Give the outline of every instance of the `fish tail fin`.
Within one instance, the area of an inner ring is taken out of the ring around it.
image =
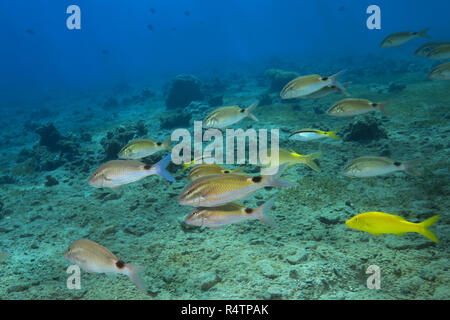
[[[268,179],[267,184],[268,186],[279,187],[292,187],[296,185],[280,179],[279,178],[284,170],[288,165],[289,163],[287,162],[278,167],[272,170],[276,172],[274,174],[266,175],[267,181]]]
[[[128,274],[127,274],[131,280],[136,286],[136,287],[144,293],[147,294],[147,290],[141,277],[140,278],[140,274],[145,268],[142,266],[133,266],[135,265],[126,264],[126,266],[128,270]]]
[[[388,104],[389,104],[390,101],[385,101],[383,102],[377,103],[377,107],[379,111],[386,115],[392,115],[389,112],[388,113],[384,107]]]
[[[175,180],[165,169],[169,163],[171,159],[171,154],[169,154],[152,167],[156,174],[172,182],[175,182]]]
[[[417,176],[421,176],[422,174],[421,172],[417,170],[416,166],[420,159],[415,159],[409,161],[403,162],[404,170],[405,171],[409,173],[413,174]]]
[[[438,240],[434,233],[427,229],[430,227],[438,220],[440,216],[438,215],[436,215],[418,224],[418,230],[417,232],[436,243],[438,242]]]
[[[255,216],[256,218],[266,224],[276,228],[277,226],[273,219],[268,215],[268,213],[277,197],[275,196],[274,196],[265,203],[256,209]]]
[[[164,140],[162,144],[163,148],[170,151],[172,149],[171,144],[171,138],[170,136],[165,140]]]
[[[342,139],[335,134],[340,130],[335,130],[327,132],[327,134],[326,135],[331,138],[338,140],[340,140]]]
[[[312,169],[319,172],[321,171],[320,167],[313,161],[323,154],[321,153],[323,152],[319,152],[317,153],[316,153],[304,156],[302,160],[304,163]]]
[[[342,93],[347,96],[350,96],[345,87],[337,80],[340,75],[345,72],[346,72],[346,69],[344,69],[329,77],[331,81],[330,82],[330,86],[336,86],[337,89]]]
[[[426,28],[426,29],[416,32],[417,35],[425,38],[430,38],[432,37],[425,33],[431,28]]]
[[[259,102],[254,102],[256,103],[252,103],[246,110],[246,113],[249,118],[255,121],[259,121],[253,113],[252,113],[256,107],[257,107]]]

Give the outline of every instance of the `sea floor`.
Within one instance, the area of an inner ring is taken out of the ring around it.
[[[159,91],[145,102],[107,108],[101,105],[106,96],[89,93],[63,98],[51,98],[32,107],[33,112],[11,106],[0,120],[0,251],[8,254],[0,263],[0,299],[450,299],[449,214],[450,82],[428,80],[425,75],[431,64],[414,63],[414,67],[402,63],[393,74],[383,70],[383,65],[377,65],[378,74],[349,70],[342,81],[352,81],[348,89],[352,96],[390,102],[386,108],[391,116],[376,112],[353,118],[336,119],[326,115],[326,109],[345,96],[336,94],[317,100],[296,100],[287,103],[280,100],[276,91],[267,94],[273,101],[260,104],[254,113],[260,121],[243,120],[236,128],[280,128],[280,146],[304,154],[324,152],[318,161],[322,171],[316,172],[300,164],[287,169],[282,178],[296,184],[295,188],[277,188],[259,190],[242,203],[254,208],[277,194],[277,199],[270,213],[279,228],[273,228],[255,220],[217,229],[195,228],[184,225],[183,221],[192,208],[178,205],[177,198],[189,181],[181,167],[171,164],[168,169],[177,181],[173,184],[155,175],[113,191],[93,188],[86,183],[89,176],[105,159],[107,139],[132,131],[131,138],[144,137],[163,140],[175,129],[162,123],[169,116],[176,121],[181,111],[165,111],[163,92]],[[69,244],[82,237],[102,244],[127,263],[144,266],[143,278],[149,289],[149,296],[140,292],[126,276],[109,277],[103,274],[81,273],[81,290],[66,288],[68,261],[62,256]],[[438,213],[441,217],[431,229],[440,240],[435,243],[416,233],[377,236],[348,228],[344,222],[358,213],[380,211],[399,215],[412,222],[420,222]],[[369,179],[350,179],[340,173],[350,160],[363,155],[383,155],[399,161],[418,159],[417,166],[422,175],[418,176],[403,172]],[[237,85],[232,81],[223,91],[223,105],[241,104],[248,105],[268,92],[269,80],[244,74]],[[50,122],[73,145],[65,152],[52,153],[39,146],[39,136],[33,131]],[[324,130],[340,130],[341,141],[297,142],[286,139],[289,133],[300,128],[316,128]],[[367,140],[347,139],[359,122],[387,136]],[[381,289],[368,289],[366,269],[373,264],[381,269]],[[192,120],[201,120],[215,107],[201,106],[187,110],[191,115],[188,128],[192,129]],[[124,93],[109,92],[112,97],[123,97],[143,88],[136,87]],[[156,162],[165,155],[162,151],[148,159],[149,164]],[[258,167],[248,166],[243,170],[257,175]]]

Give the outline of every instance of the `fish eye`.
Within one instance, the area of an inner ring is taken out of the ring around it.
[[[261,176],[256,176],[252,178],[252,181],[256,183],[257,183],[261,182],[262,178]]]
[[[254,210],[250,208],[246,208],[245,211],[247,214],[251,214],[253,211]]]
[[[245,112],[245,109],[240,109],[240,112],[243,113]]]
[[[157,146],[161,146],[163,144],[161,142],[157,142]]]
[[[223,173],[227,174],[231,172],[229,170],[225,170]]]
[[[322,77],[321,80],[324,81],[328,80],[328,77]]]
[[[372,107],[376,107],[377,105],[377,103],[372,103],[371,105]]]

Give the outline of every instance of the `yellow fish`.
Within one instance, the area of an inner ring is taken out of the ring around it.
[[[271,226],[276,227],[275,223],[273,221],[268,215],[267,213],[270,209],[276,197],[273,197],[261,206],[255,209],[249,208],[235,202],[229,203],[222,206],[209,208],[197,208],[188,215],[185,219],[185,223],[189,225],[199,226],[203,226],[211,228],[218,228],[225,225],[239,223],[248,220],[257,219]]]
[[[203,122],[203,125],[207,128],[213,128],[222,129],[237,123],[247,117],[255,121],[259,121],[252,113],[258,104],[258,102],[251,104],[248,108],[244,109],[237,105],[231,106],[222,107],[215,110],[207,116]]]
[[[409,222],[402,217],[397,215],[393,215],[381,212],[366,212],[353,217],[345,222],[348,227],[367,232],[373,235],[392,234],[399,236],[409,232],[416,232],[437,243],[438,240],[434,233],[428,230],[438,219],[440,215],[436,215],[420,223],[415,223]]]
[[[184,206],[207,207],[217,207],[246,197],[252,193],[267,186],[276,187],[292,187],[294,185],[279,178],[287,164],[283,164],[278,169],[276,174],[268,175],[253,176],[245,174],[221,174],[205,176],[195,180],[184,189],[178,199],[178,203]]]
[[[234,170],[228,170],[217,164],[199,164],[192,168],[188,175],[188,179],[192,181],[204,176],[206,176],[218,174],[225,174],[234,173],[238,172],[242,170],[242,168],[238,168]]]
[[[412,40],[418,37],[431,38],[425,33],[430,29],[428,28],[425,29],[417,32],[408,32],[410,31],[394,33],[388,36],[383,40],[380,46],[382,48],[398,47],[399,46]]]
[[[339,130],[329,131],[325,131],[314,129],[301,129],[294,132],[289,135],[289,139],[293,140],[304,141],[309,141],[327,138],[327,137],[332,138],[337,140],[341,140],[340,139],[336,134]]]
[[[383,107],[389,103],[385,102],[376,103],[366,99],[347,98],[340,101],[335,104],[327,111],[328,115],[332,116],[341,117],[350,117],[371,112],[378,110],[387,115],[390,115]]]
[[[446,45],[439,46],[430,51],[426,57],[430,59],[436,59],[441,60],[450,59],[450,44]]]
[[[171,139],[170,137],[163,142],[159,142],[151,139],[137,139],[130,142],[124,147],[120,151],[118,154],[119,159],[127,159],[134,160],[144,158],[162,150],[171,150],[170,143]]]
[[[450,80],[450,62],[446,62],[437,66],[432,70],[427,75],[429,79],[436,80]]]
[[[76,264],[84,270],[89,273],[122,274],[128,276],[139,289],[145,293],[147,292],[144,285],[138,274],[144,269],[144,267],[131,265],[124,262],[115,256],[111,251],[97,243],[86,239],[81,239],[72,243],[64,253],[64,257],[71,262]]]
[[[278,160],[279,164],[275,163],[275,161],[272,161],[271,149],[268,149],[268,156],[270,160],[270,164],[266,168],[274,168],[285,164],[289,167],[298,163],[302,163],[314,170],[320,172],[321,170],[318,165],[313,161],[323,154],[320,152],[308,155],[301,155],[295,152],[280,148],[279,153]]]
[[[204,162],[203,160],[210,160],[210,159],[214,160],[216,158],[209,156],[202,156],[197,158],[196,158],[192,160],[193,161],[187,163],[183,163],[182,167],[183,165],[182,171],[184,171],[188,169],[190,167],[195,164],[203,163]],[[207,162],[204,163],[210,163],[209,161]]]
[[[346,70],[343,70],[333,75],[328,77],[323,77],[320,75],[316,74],[298,77],[292,80],[285,85],[280,94],[281,99],[290,99],[304,97],[316,93],[326,87],[335,87],[343,93],[349,95],[346,91],[344,86],[337,81],[337,78]]]

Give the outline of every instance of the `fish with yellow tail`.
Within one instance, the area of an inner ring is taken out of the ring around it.
[[[218,174],[225,174],[236,173],[242,170],[242,168],[238,168],[233,170],[228,170],[217,164],[197,164],[199,165],[194,166],[190,172],[189,173],[187,178],[192,181],[197,179],[201,177]]]
[[[151,139],[137,139],[130,142],[124,147],[120,151],[117,156],[121,159],[125,159],[134,160],[144,158],[154,154],[154,153],[165,150],[171,151],[170,142],[170,137],[163,142],[159,142]]]
[[[413,232],[418,233],[437,243],[438,240],[434,233],[428,230],[438,219],[440,215],[436,215],[420,223],[413,223],[406,220],[401,216],[380,212],[366,212],[355,216],[345,222],[348,227],[367,232],[373,235],[390,234],[401,236],[406,233]]]
[[[418,37],[429,38],[431,37],[425,33],[430,29],[428,28],[425,29],[417,32],[411,32],[409,31],[394,33],[388,36],[384,39],[380,45],[381,48],[384,48],[397,47],[410,41]]]
[[[312,169],[316,171],[320,172],[321,170],[314,160],[321,156],[322,152],[306,155],[301,155],[293,151],[288,150],[280,148],[278,155],[278,164],[275,160],[275,156],[272,156],[272,149],[268,149],[267,153],[269,160],[269,164],[266,166],[262,166],[268,169],[275,168],[281,165],[285,164],[289,167],[299,163],[305,164]]]
[[[208,115],[203,122],[204,127],[209,128],[223,129],[239,122],[245,118],[249,118],[255,121],[259,121],[252,113],[257,106],[259,102],[255,102],[245,109],[237,105],[221,107],[215,110]]]
[[[337,79],[345,70],[343,70],[333,75],[326,77],[316,74],[298,77],[292,80],[285,85],[280,94],[281,99],[291,99],[305,97],[305,98],[309,95],[316,93],[326,87],[333,87],[343,93],[347,95],[348,94],[345,88]]]
[[[86,272],[91,273],[122,274],[128,276],[141,292],[146,293],[146,289],[139,275],[140,272],[143,271],[144,267],[132,265],[126,263],[118,258],[110,251],[108,249],[97,243],[86,239],[81,239],[72,243],[64,253],[64,257],[71,262],[77,265]]]
[[[246,197],[258,190],[268,186],[275,187],[292,187],[295,185],[280,179],[279,178],[287,164],[283,164],[278,169],[276,174],[268,175],[253,176],[245,174],[236,174],[234,173],[205,176],[195,180],[184,189],[178,199],[178,203],[183,206],[206,207],[217,207]]]
[[[240,223],[249,220],[257,219],[270,226],[277,227],[273,220],[269,217],[268,212],[272,206],[276,197],[273,197],[261,206],[255,209],[249,208],[235,202],[229,203],[222,206],[209,208],[197,208],[188,215],[184,220],[186,224],[196,226],[202,226],[210,228],[219,228],[226,225]]]
[[[428,73],[428,78],[432,80],[450,80],[450,62],[446,62],[437,66]]]
[[[411,173],[420,177],[421,173],[415,168],[414,164],[419,160],[404,162],[395,161],[385,157],[369,156],[364,156],[356,159],[352,161],[345,167],[342,173],[344,176],[361,178],[372,177],[388,174],[398,171],[403,171]]]
[[[120,186],[141,180],[142,179],[151,175],[158,175],[172,182],[176,181],[165,169],[169,163],[171,158],[171,153],[156,164],[152,166],[133,160],[114,160],[106,162],[93,172],[88,181],[89,185],[99,188],[107,188],[114,189]]]
[[[306,129],[301,129],[294,132],[289,135],[289,139],[291,140],[302,141],[310,141],[319,140],[327,138],[331,138],[336,140],[340,140],[342,138],[340,138],[335,134],[339,131],[338,130],[328,131],[324,131],[315,129],[311,129],[305,128]]]
[[[327,111],[328,115],[338,117],[351,117],[375,111],[379,111],[387,115],[390,115],[383,107],[389,103],[387,102],[382,102],[378,103],[365,99],[348,98],[340,101],[335,104]]]
[[[200,157],[194,158],[193,160],[187,163],[183,163],[182,166],[183,166],[182,171],[184,171],[196,164],[209,163],[213,163],[215,160],[215,158],[211,156],[202,156]]]

